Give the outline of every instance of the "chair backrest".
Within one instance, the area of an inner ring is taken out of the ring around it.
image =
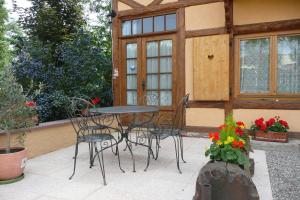
[[[173,112],[172,123],[172,129],[177,129],[182,130],[184,127],[184,119],[186,111],[187,105],[188,107],[189,94],[186,94],[178,103],[176,107],[174,114]]]
[[[154,106],[158,106],[159,104],[159,100],[158,95],[157,95],[153,93],[149,93],[151,94],[147,94],[143,96],[142,97],[139,102],[139,105],[145,105]]]
[[[84,131],[88,125],[89,121],[90,121],[91,117],[89,110],[91,108],[95,106],[88,100],[80,97],[72,97],[74,98],[70,98],[70,104],[67,110],[67,113],[73,127],[77,135],[77,137],[80,136],[84,136],[86,133],[86,131]]]

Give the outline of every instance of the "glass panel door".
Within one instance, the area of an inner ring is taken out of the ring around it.
[[[126,87],[127,101],[127,105],[137,105],[137,60],[137,43],[130,43],[126,45]]]
[[[147,101],[147,105],[172,106],[172,78],[173,64],[172,60],[173,54],[173,43],[171,39],[164,40],[148,41],[146,43],[146,95],[152,98],[146,98],[154,100],[155,98],[152,97],[156,97],[157,101]]]

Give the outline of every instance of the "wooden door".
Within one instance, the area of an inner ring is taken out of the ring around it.
[[[160,106],[160,110],[167,111],[173,110],[177,101],[176,96],[176,83],[174,78],[176,73],[176,44],[174,35],[167,35],[165,36],[155,36],[157,37],[127,39],[122,41],[122,53],[121,90],[121,99],[122,105],[153,105]],[[145,96],[157,96],[157,101],[145,101]]]

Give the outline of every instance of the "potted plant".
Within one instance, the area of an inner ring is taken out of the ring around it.
[[[225,124],[219,127],[219,131],[214,133],[210,133],[209,136],[212,142],[209,149],[206,149],[205,156],[210,156],[211,162],[220,161],[227,162],[239,165],[243,168],[249,166],[249,156],[248,158],[250,147],[248,134],[244,131],[245,127],[244,123],[240,121],[236,122],[233,119],[232,114],[226,118]]]
[[[0,183],[7,183],[12,182],[15,180],[22,179],[23,175],[23,172],[27,158],[27,151],[25,147],[23,147],[24,135],[28,127],[32,126],[34,124],[33,119],[36,113],[35,110],[35,106],[29,104],[31,103],[26,102],[27,96],[24,92],[22,86],[19,84],[17,82],[10,67],[5,67],[0,73],[0,133],[6,135],[6,139],[5,146],[0,148]],[[11,146],[11,136],[12,132],[18,134],[17,138],[19,143],[21,143],[21,146]]]
[[[248,133],[245,130],[245,124],[240,121],[238,122],[234,121],[232,115],[230,115],[225,119],[225,124],[220,127],[218,132],[210,133],[209,136],[212,142],[208,150],[206,150],[205,155],[210,157],[210,161],[202,167],[197,178],[195,194],[193,200],[211,199],[218,200],[223,200],[227,199],[234,200],[246,199],[251,200],[259,200],[257,189],[250,176],[249,167],[250,166],[249,157],[250,146]]]
[[[256,140],[268,141],[277,142],[288,142],[288,135],[287,130],[288,132],[289,127],[288,123],[284,120],[281,120],[279,116],[276,116],[270,119],[266,121],[265,122],[263,117],[260,118],[255,120],[254,124],[251,126],[250,130],[252,131],[253,139]]]

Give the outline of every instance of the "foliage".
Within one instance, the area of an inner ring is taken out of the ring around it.
[[[32,118],[35,113],[35,109],[31,106],[26,105],[27,96],[28,95],[24,94],[23,88],[16,80],[10,67],[5,67],[0,74],[0,129],[8,134],[8,141],[6,146],[7,152],[9,152],[10,146],[10,132],[15,129],[25,128],[30,127],[33,123]]]
[[[243,122],[234,122],[232,115],[226,116],[225,124],[219,128],[219,132],[211,133],[210,132],[209,137],[212,141],[209,149],[205,152],[205,156],[210,156],[210,159],[216,161],[221,161],[228,162],[245,166],[249,166],[249,159],[246,154],[248,153],[250,149],[249,138],[248,134],[244,131],[245,125]]]
[[[6,36],[5,38],[6,30],[6,23],[8,15],[7,16],[7,11],[4,6],[4,0],[0,0],[0,69],[2,69],[9,61],[9,55],[8,46],[9,46]]]
[[[86,30],[81,30],[72,36],[74,40],[66,41],[56,47],[56,51],[58,55],[59,64],[53,63],[51,57],[51,49],[49,46],[31,38],[20,38],[16,46],[16,58],[13,63],[15,73],[19,82],[27,89],[32,79],[36,83],[41,83],[45,86],[43,94],[37,97],[38,111],[41,122],[66,118],[67,116],[63,109],[66,103],[65,98],[83,94],[92,97],[97,97],[101,98],[101,105],[111,105],[112,100],[111,89],[111,59],[105,55],[98,40],[98,37],[90,31]]]
[[[288,128],[289,130],[289,126],[288,124],[285,120],[281,120],[279,116],[276,116],[270,119],[266,121],[265,122],[263,117],[260,118],[255,120],[255,122],[250,128],[253,132],[260,131],[262,131],[266,133],[269,131],[278,132],[287,132]]]
[[[30,0],[33,6],[27,9],[26,9],[21,19],[21,23],[30,36],[34,36],[44,43],[52,44],[55,45],[67,40],[71,39],[72,34],[77,32],[77,28],[82,27],[85,23],[83,16],[83,7],[80,0]]]

